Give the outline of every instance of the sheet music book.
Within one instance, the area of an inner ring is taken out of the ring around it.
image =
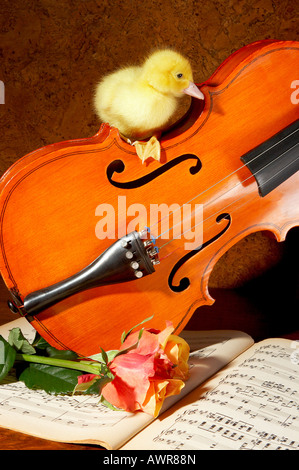
[[[111,410],[100,404],[98,397],[85,395],[61,396],[49,395],[39,390],[28,390],[25,385],[10,378],[0,384],[0,426],[42,438],[64,442],[97,444],[107,449],[146,450],[254,449],[269,450],[285,449],[297,450],[299,446],[299,409],[298,396],[299,342],[282,339],[269,339],[256,344],[247,334],[237,331],[214,331],[186,332],[181,333],[191,346],[190,363],[191,375],[180,395],[166,399],[160,415],[155,419],[142,412],[132,413]],[[18,325],[30,340],[35,332],[25,319],[21,318],[0,327],[0,334],[6,338],[10,329]]]

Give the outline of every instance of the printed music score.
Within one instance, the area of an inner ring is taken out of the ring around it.
[[[145,413],[128,413],[120,411],[113,411],[99,403],[99,396],[82,394],[54,396],[40,390],[31,390],[12,376],[0,384],[0,426],[42,438],[64,442],[97,444],[108,449],[159,450],[244,449],[284,449],[297,450],[299,446],[299,417],[298,386],[299,343],[281,339],[269,339],[256,344],[250,336],[239,331],[219,331],[184,332],[180,335],[185,337],[191,348],[190,359],[190,376],[179,396],[171,396],[165,401],[159,417],[155,419]],[[28,339],[32,339],[32,327],[26,320],[20,319],[0,328],[0,334],[7,337],[10,327],[19,326]]]
[[[94,428],[96,429],[114,426],[120,424],[123,418],[128,417],[128,413],[119,411],[115,412],[104,406],[99,403],[99,397],[94,395],[90,396],[76,395],[72,396],[66,395],[50,395],[41,390],[30,390],[21,382],[16,382],[14,376],[9,376],[4,384],[0,385],[0,417],[5,414],[18,415],[29,418],[33,418],[47,422],[64,424],[70,427],[83,428]],[[202,343],[203,348],[191,354],[190,368],[194,367],[202,358],[211,356],[216,351],[217,347],[212,343],[223,344],[229,339],[217,336],[209,338],[207,343],[204,339]],[[198,342],[195,338],[191,338],[191,347],[195,347]],[[30,340],[33,339],[29,333],[24,335]]]
[[[163,428],[153,438],[148,448],[184,450],[206,449],[273,450],[299,450],[299,437],[298,364],[294,364],[290,359],[293,349],[278,345],[266,344],[255,349],[253,353],[249,352],[244,353],[245,359],[227,373],[221,372],[218,376],[184,399],[182,406],[178,406],[176,411],[163,420],[162,424]],[[142,439],[147,439],[145,431]],[[131,448],[129,443],[125,448]],[[153,434],[154,423],[151,430]]]
[[[50,422],[64,424],[71,427],[88,428],[92,427],[96,428],[103,427],[112,426],[120,422],[128,414],[120,411],[116,413],[99,403],[99,397],[95,396],[88,396],[50,395],[43,391],[39,390],[31,390],[25,387],[22,382],[13,382],[4,384],[0,388],[0,416],[6,414],[20,415],[24,417],[37,419],[45,423]]]

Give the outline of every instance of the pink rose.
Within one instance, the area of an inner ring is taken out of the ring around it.
[[[180,393],[189,375],[188,364],[189,346],[183,339],[171,334],[174,329],[172,323],[168,322],[166,327],[163,331],[151,330],[144,330],[140,340],[138,346],[121,355],[116,356],[108,365],[115,378],[103,387],[102,394],[105,399],[114,406],[129,412],[143,411],[155,417],[157,416],[166,397]],[[138,342],[138,331],[129,335],[122,345],[121,350],[126,349]]]

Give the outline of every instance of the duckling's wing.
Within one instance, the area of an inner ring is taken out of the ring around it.
[[[125,94],[127,94],[127,90],[133,90],[137,78],[140,74],[140,67],[126,67],[128,68],[121,69],[106,76],[99,83],[96,88],[94,100],[95,109],[100,118],[104,121],[109,122],[110,114],[121,114],[122,101]]]

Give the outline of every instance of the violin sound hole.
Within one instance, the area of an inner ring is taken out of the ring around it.
[[[109,181],[112,185],[119,188],[128,189],[132,189],[140,187],[150,182],[159,176],[168,171],[175,166],[187,160],[195,160],[195,164],[190,167],[189,170],[190,174],[195,175],[199,172],[202,166],[200,159],[196,155],[192,154],[184,154],[166,163],[157,169],[150,173],[142,177],[135,180],[124,182],[118,182],[113,179],[114,173],[121,173],[125,170],[125,166],[122,160],[115,160],[109,164],[106,174]]]
[[[223,220],[227,221],[226,225],[219,233],[209,240],[204,243],[199,247],[189,252],[178,261],[173,268],[169,276],[168,280],[168,284],[171,290],[178,293],[184,291],[189,287],[190,283],[189,278],[185,277],[181,279],[178,285],[173,285],[173,280],[175,276],[178,271],[186,262],[205,248],[212,243],[220,238],[228,229],[231,223],[231,218],[230,214],[226,213],[222,213],[216,218],[216,222],[219,223]]]

